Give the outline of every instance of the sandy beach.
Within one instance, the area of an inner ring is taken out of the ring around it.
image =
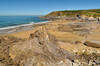
[[[26,38],[24,39],[29,38],[30,34],[34,32],[34,31],[38,29],[34,27],[42,25],[50,23],[53,21],[48,21],[46,22],[36,23],[27,25],[21,26],[10,28],[0,30],[0,36],[12,36],[17,38],[21,38],[23,39]]]

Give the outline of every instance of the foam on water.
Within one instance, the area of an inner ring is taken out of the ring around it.
[[[33,24],[24,24],[22,25],[12,26],[1,28],[0,29],[1,30],[10,29],[22,26],[26,26],[31,25]]]
[[[31,24],[43,22],[48,20],[40,18],[38,17],[40,16],[0,16],[0,30],[5,29],[7,29],[17,27],[21,25],[22,26],[26,25],[24,26],[26,26]]]
[[[11,29],[19,27],[29,26],[35,24],[40,24],[49,22],[51,21],[43,21],[45,22],[41,22],[35,23],[36,22],[31,22],[28,24],[23,24],[14,26],[10,26],[1,28],[0,29],[1,30]]]
[[[41,23],[49,22],[46,19],[39,18],[39,16],[0,16],[0,32],[4,31],[4,30],[12,29],[17,27],[24,27],[25,28],[24,26],[29,26],[34,24],[40,24]],[[27,29],[27,28],[26,28]]]

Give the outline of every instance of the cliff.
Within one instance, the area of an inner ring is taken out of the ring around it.
[[[91,9],[87,10],[69,10],[59,11],[55,11],[50,13],[45,16],[46,17],[55,17],[59,16],[72,17],[76,17],[76,15],[84,16],[89,17],[100,17],[100,9]]]

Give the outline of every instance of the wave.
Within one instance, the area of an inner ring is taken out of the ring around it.
[[[35,24],[40,24],[49,22],[51,21],[45,21],[41,22],[37,22],[39,23],[31,22],[27,24],[23,24],[14,26],[11,26],[0,28],[0,30],[4,30],[11,29],[19,27],[29,26]]]
[[[29,26],[34,24],[34,22],[32,22],[28,24],[23,24],[14,26],[10,26],[1,28],[0,29],[1,30],[11,29],[23,26]]]

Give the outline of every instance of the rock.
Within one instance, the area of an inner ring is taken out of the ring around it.
[[[100,65],[100,53],[98,48],[95,48],[96,47],[98,47],[99,42],[95,41],[87,41],[83,43],[87,45],[87,47],[83,45],[82,44],[84,39],[80,40],[82,38],[85,38],[79,35],[88,35],[88,32],[91,32],[86,30],[88,29],[81,28],[84,26],[84,28],[86,26],[82,24],[84,23],[80,24],[83,25],[83,26],[78,25],[72,23],[67,25],[67,23],[62,24],[62,22],[58,24],[57,25],[58,21],[56,24],[52,23],[53,24],[45,24],[45,27],[43,24],[35,27],[36,28],[30,36],[29,38],[25,39],[21,39],[10,36],[0,37],[0,66],[87,66],[92,65],[97,66],[95,65]],[[69,39],[71,38],[69,37],[74,38],[74,33],[75,35],[75,40],[73,39]],[[94,48],[90,48],[93,47],[94,47]],[[79,36],[80,38],[78,38]],[[91,47],[88,47],[89,46]],[[74,54],[75,53],[77,54]]]
[[[100,48],[100,42],[98,41],[88,41],[84,42],[84,45],[89,46],[89,47]]]
[[[17,44],[10,48],[10,55],[13,61],[17,61],[15,63],[20,65],[22,64],[26,66],[34,66],[32,65],[40,66],[38,65],[43,66],[67,66],[67,63],[63,61],[66,59],[68,59],[71,63],[71,60],[73,60],[75,55],[74,54],[63,49],[59,47],[55,41],[56,38],[47,32],[44,27],[41,27],[40,30],[36,31],[35,33],[31,34],[30,39],[31,40],[28,40],[23,43],[22,42],[18,44]]]

